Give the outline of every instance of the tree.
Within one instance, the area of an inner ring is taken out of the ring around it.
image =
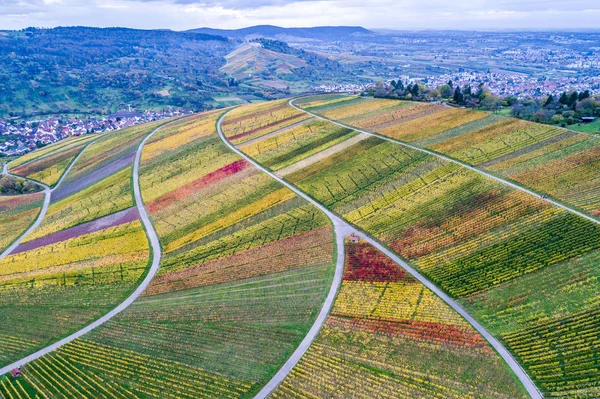
[[[384,85],[383,82],[379,81],[380,82],[377,82],[374,95],[376,97],[386,97],[387,95],[387,90],[386,90]]]
[[[596,110],[600,108],[600,104],[591,98],[586,98],[576,104],[576,109],[577,113],[581,116],[594,116],[596,111]]]
[[[413,94],[413,96],[418,96],[419,94],[419,88],[418,84],[415,83],[412,88],[411,90],[411,94]]]
[[[584,92],[579,93],[578,98],[579,101],[581,101],[590,97],[590,93],[589,90],[585,90]]]
[[[564,104],[562,105],[567,105],[569,100],[568,96],[566,92],[562,92],[560,97],[559,99],[559,103]]]
[[[495,110],[498,108],[500,101],[501,100],[497,97],[488,92],[485,92],[481,97],[480,101],[480,105],[483,109],[488,110]]]
[[[453,88],[453,84],[452,80],[449,80],[447,84],[450,88]]]
[[[459,86],[457,86],[454,92],[453,99],[456,104],[462,104],[464,101],[464,97],[461,91]]]
[[[451,97],[453,93],[452,90],[452,86],[449,84],[444,84],[439,87],[439,91],[442,98],[449,98]]]
[[[570,107],[573,107],[576,103],[578,99],[578,94],[576,91],[572,93],[571,94],[568,99],[567,105]]]
[[[543,106],[546,107],[549,105],[551,105],[554,101],[554,99],[553,95],[549,95],[545,102]]]

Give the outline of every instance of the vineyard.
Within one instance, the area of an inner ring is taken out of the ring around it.
[[[12,254],[0,261],[0,308],[4,317],[12,322],[0,324],[0,336],[16,337],[23,342],[15,342],[11,349],[0,354],[0,364],[7,364],[28,354],[35,348],[43,347],[74,330],[86,325],[114,307],[131,291],[145,271],[148,260],[148,246],[145,235],[140,223],[136,221],[112,227],[29,250]]]
[[[535,197],[440,158],[375,137],[369,137],[337,153],[326,156],[284,177],[326,206],[388,246],[461,303],[514,354],[545,395],[572,395],[576,392],[583,397],[596,397],[598,390],[595,358],[600,354],[594,345],[597,325],[594,317],[600,292],[593,266],[600,249],[600,226]],[[559,145],[563,132],[552,131],[550,127],[477,114],[464,117],[460,122],[478,130],[467,132],[444,115],[458,110],[445,108],[411,119],[426,112],[423,104],[414,105],[391,100],[347,99],[330,98],[331,106],[314,98],[302,99],[324,115],[357,126],[420,126],[412,120],[436,120],[442,127],[431,128],[423,123],[420,131],[412,136],[414,140],[429,141],[434,149],[453,155],[465,154],[475,145],[484,147],[503,140],[516,151],[507,155],[498,145],[497,152],[487,151],[480,161],[499,160],[485,166],[507,165],[518,151],[526,158],[532,146]],[[359,287],[354,293],[365,307],[354,304],[349,316],[368,311],[375,315],[388,315],[386,307],[376,308],[372,305],[381,301],[379,287]],[[577,156],[581,157],[581,149],[596,139],[568,134],[573,144],[578,146]],[[588,146],[588,159],[578,158],[579,170],[596,162]],[[556,159],[555,174],[570,167]],[[539,334],[554,325],[559,326],[547,337]],[[590,185],[594,184],[593,175],[584,175]],[[538,350],[529,343],[521,345],[520,341],[537,343]],[[560,287],[550,293],[546,287]],[[432,138],[445,136],[442,141]],[[566,281],[568,274],[573,282]]]
[[[526,397],[520,387],[484,340],[448,306],[396,264],[367,243],[346,241],[346,260],[343,283],[331,314],[317,339],[299,363],[274,393],[272,398],[336,397],[370,398],[377,397],[509,398]]]
[[[332,119],[447,155],[464,162],[493,172],[543,193],[550,195],[596,215],[600,215],[600,196],[596,195],[600,187],[600,162],[598,156],[600,149],[600,140],[597,136],[569,131],[556,127],[509,118],[501,118],[483,112],[452,108],[432,104],[338,96],[318,96],[306,98],[296,103],[306,109]]]
[[[65,178],[70,184],[61,184],[51,195],[51,203],[41,223],[21,240],[20,245],[0,261],[0,313],[6,322],[0,323],[0,341],[7,343],[7,350],[0,353],[0,366],[21,358],[85,326],[111,310],[132,292],[146,273],[149,257],[149,249],[146,235],[133,204],[131,181],[131,160],[123,166],[96,169],[83,169],[78,161],[86,162],[99,156],[106,159],[108,151],[131,143],[131,132],[123,135],[93,135],[65,140],[61,143],[43,148],[13,162],[18,165],[15,170],[44,164],[47,170],[66,170],[65,162],[71,163],[74,156],[81,154],[70,170],[81,174],[75,180],[70,172]],[[43,197],[41,193],[12,197],[1,197],[2,246],[6,246],[24,232],[38,215]],[[135,130],[138,142],[149,130]],[[14,228],[6,232],[3,226]],[[98,152],[98,148],[105,148],[104,153]]]
[[[99,182],[61,200],[51,203],[45,218],[41,225],[22,241],[26,242],[41,238],[59,231],[107,216],[133,206],[132,190],[130,186],[131,166],[123,170],[105,178]]]
[[[335,126],[323,121],[306,121],[308,122],[293,128],[240,147],[243,152],[273,170],[279,170],[318,153],[337,144],[345,141],[357,135],[355,131]]]
[[[37,216],[41,208],[44,196],[43,192],[18,196],[0,196],[0,254],[25,231],[33,222]]]
[[[41,182],[49,186],[54,186],[77,155],[82,151],[84,147],[96,137],[92,135],[87,135],[80,137],[73,137],[63,142],[48,146],[39,151],[35,151],[14,161],[9,164],[9,169],[11,173],[33,180]]]
[[[111,169],[111,165],[116,165],[120,168],[130,164],[133,160],[133,155],[142,139],[158,127],[166,123],[161,121],[136,126],[121,130],[114,134],[105,135],[102,139],[91,144],[81,156],[66,177],[62,187],[64,187],[86,179],[96,182],[98,172],[103,172],[100,177],[104,177],[117,171]],[[110,168],[110,172],[105,171]],[[85,185],[90,184],[87,181]]]
[[[210,112],[179,121],[157,132],[144,147],[140,176],[143,197],[157,231],[163,251],[159,272],[146,291],[131,307],[104,326],[50,355],[28,364],[23,370],[25,380],[4,379],[0,392],[27,392],[26,397],[40,396],[185,397],[250,397],[268,381],[296,348],[312,324],[331,285],[334,252],[333,231],[325,215],[229,151],[216,135],[215,122],[220,113]]]
[[[287,105],[287,100],[281,100],[272,102],[260,103],[238,108],[232,111],[223,125],[223,129],[224,133],[233,144],[241,144],[256,138],[267,135],[278,130],[303,121],[310,118],[305,113],[295,110]]]
[[[295,105],[318,115],[314,116],[290,106],[287,100],[250,104],[226,111],[215,110],[176,120],[140,125],[112,134],[69,139],[11,161],[10,172],[53,186],[45,216],[14,250],[0,260],[0,366],[8,365],[90,324],[122,303],[146,277],[155,248],[161,265],[144,291],[132,304],[105,324],[22,367],[20,377],[0,376],[0,398],[253,398],[290,359],[298,360],[270,398],[527,398],[525,378],[488,332],[506,348],[545,397],[600,397],[600,225],[553,203],[439,156],[436,152],[507,178],[594,214],[600,214],[600,143],[595,136],[444,105],[337,95],[297,98]],[[0,195],[0,249],[9,247],[39,216],[44,193]],[[336,239],[348,234],[338,215],[360,234],[346,237],[343,275],[340,258],[336,276]],[[144,210],[135,206],[133,191],[138,174],[142,200],[154,228],[149,230]],[[289,358],[302,348],[312,326],[321,328],[303,356]],[[307,194],[310,201],[280,183],[283,179]],[[335,226],[314,203],[335,213]],[[228,148],[216,132],[219,125],[233,146]],[[267,174],[239,154],[245,155],[266,168]],[[149,246],[155,229],[160,246]],[[328,295],[341,276],[335,298]]]

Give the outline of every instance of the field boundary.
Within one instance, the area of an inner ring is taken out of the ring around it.
[[[171,122],[159,126],[150,133],[139,143],[133,167],[133,183],[134,198],[136,206],[140,215],[140,219],[144,228],[150,244],[150,255],[152,259],[151,265],[146,274],[145,278],[132,294],[115,308],[100,318],[76,332],[32,354],[4,367],[0,368],[0,375],[4,375],[12,370],[23,366],[28,363],[38,359],[77,339],[109,321],[130,306],[145,290],[151,282],[159,269],[162,253],[160,242],[142,199],[139,178],[139,169],[141,161],[141,157],[144,146],[151,137],[162,129],[180,120],[179,118]],[[51,190],[48,187],[48,192],[47,199],[49,200]]]
[[[333,221],[335,226],[348,232],[354,232],[363,239],[374,246],[391,259],[403,267],[406,271],[432,291],[458,313],[486,339],[507,364],[533,399],[543,399],[542,395],[529,376],[508,350],[490,333],[453,299],[407,263],[367,233],[347,222],[303,191],[294,185],[281,178],[253,159],[240,151],[231,143],[227,139],[223,133],[221,128],[223,120],[230,111],[226,111],[219,119],[217,123],[217,131],[222,141],[232,150],[265,173],[301,197],[305,199],[322,211]],[[305,348],[304,341],[292,356],[265,387],[256,395],[254,399],[265,399],[281,383],[306,351],[318,333],[323,323],[316,328],[317,320],[310,331],[317,330],[313,337],[306,335],[305,340],[311,340]]]
[[[600,224],[600,219],[583,212],[563,203],[540,194],[532,190],[491,173],[487,172],[458,160],[439,153],[435,151],[430,150],[420,147],[370,131],[360,129],[311,112],[303,109],[293,103],[299,98],[294,98],[289,100],[288,104],[292,107],[316,118],[329,122],[338,126],[354,130],[361,133],[380,138],[380,139],[401,145],[407,148],[425,153],[429,155],[435,156],[446,161],[459,165],[472,171],[492,179],[545,201],[588,220],[596,224]]]

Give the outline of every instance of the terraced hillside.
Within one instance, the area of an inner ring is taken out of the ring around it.
[[[457,300],[508,348],[546,396],[563,396],[596,397],[600,391],[596,360],[598,290],[596,266],[600,252],[600,225],[530,194],[438,157],[366,134],[348,134],[345,141],[329,139],[332,145],[301,160],[298,154],[311,154],[312,146],[301,134],[290,138],[290,130],[281,130],[240,149],[266,165],[274,165],[273,170],[343,218],[384,243]],[[360,121],[387,115],[395,115],[391,120],[409,109],[421,116],[429,105],[391,102],[329,96],[325,98],[304,98],[299,104],[330,117],[339,117],[347,123],[354,113],[360,113]],[[341,128],[331,123],[328,129],[323,127],[318,137],[324,138]],[[479,122],[489,116],[469,115],[466,124]],[[456,122],[448,123],[437,130],[456,129]],[[450,112],[457,113],[454,109],[439,108],[430,114]],[[278,169],[281,164],[298,166]],[[368,107],[370,114],[360,107]]]
[[[51,175],[51,180],[40,178],[50,185],[55,184],[55,188],[46,190],[47,203],[40,212],[42,194],[30,194],[19,197],[0,198],[5,205],[0,212],[4,244],[19,238],[19,244],[0,260],[0,338],[6,345],[0,356],[0,367],[5,366],[49,345],[89,324],[117,306],[138,286],[149,265],[149,250],[147,238],[134,205],[131,181],[133,158],[128,158],[125,163],[115,156],[121,147],[134,152],[141,139],[155,129],[157,125],[147,125],[108,135],[93,135],[69,139],[29,154],[10,163],[10,171],[18,173],[30,167],[40,171],[40,175],[24,173],[27,178]],[[21,236],[34,219],[38,220],[33,231]],[[4,227],[13,227],[12,234],[5,234]]]
[[[241,46],[225,56],[226,64],[219,69],[221,71],[238,79],[246,78],[250,75],[254,75],[269,69],[278,75],[285,74],[292,74],[294,69],[304,67],[308,65],[305,61],[293,55],[276,52],[264,48],[258,43],[249,43]]]
[[[600,223],[476,170],[419,149],[421,145],[484,169],[546,147],[540,143],[561,142],[565,132],[484,114],[435,105],[371,100],[345,96],[320,96],[296,100],[310,114],[283,101],[246,105],[232,110],[207,112],[176,121],[144,125],[81,142],[73,139],[13,161],[10,171],[39,162],[39,176],[51,176],[44,193],[0,197],[0,223],[16,227],[16,233],[0,235],[4,246],[17,239],[19,244],[0,259],[0,344],[0,368],[52,344],[126,302],[107,322],[33,359],[23,359],[22,377],[0,376],[0,398],[214,398],[362,397],[488,398],[571,397],[599,397],[598,342]],[[414,149],[403,145],[395,137],[418,144]],[[369,130],[385,131],[385,136],[373,136]],[[341,120],[340,126],[320,115]],[[34,229],[22,236],[35,219]]]
[[[2,394],[27,391],[27,396],[66,397],[250,397],[267,382],[295,349],[312,324],[331,285],[334,261],[334,237],[330,222],[323,214],[228,150],[216,135],[215,122],[219,114],[214,112],[193,117],[159,130],[144,147],[140,177],[143,198],[159,237],[163,251],[160,270],[144,294],[127,310],[104,326],[23,368],[24,380],[4,379],[0,386]]]
[[[339,122],[438,152],[512,180],[531,188],[542,194],[547,194],[595,215],[600,215],[600,198],[597,194],[600,188],[600,136],[583,133],[579,133],[556,127],[509,118],[498,117],[487,113],[423,103],[342,96],[322,96],[297,100],[296,104],[307,110]]]

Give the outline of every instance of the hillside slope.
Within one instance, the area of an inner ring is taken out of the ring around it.
[[[219,69],[225,73],[232,75],[237,79],[241,79],[252,75],[258,73],[267,71],[271,73],[280,74],[291,74],[294,68],[306,67],[307,63],[295,56],[281,53],[265,49],[258,43],[247,43],[225,56],[227,63]]]

